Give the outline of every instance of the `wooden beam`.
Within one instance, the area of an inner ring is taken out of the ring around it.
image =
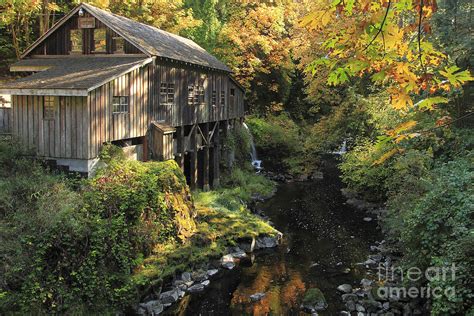
[[[175,159],[180,168],[184,171],[184,163],[185,147],[185,143],[184,126],[182,126],[177,128],[177,153]]]
[[[204,152],[203,157],[203,168],[202,172],[203,176],[203,191],[208,191],[210,190],[209,177],[209,146],[209,142],[207,142],[207,144],[203,149]],[[203,134],[209,136],[209,123],[205,123],[203,126]]]
[[[197,185],[198,173],[197,165],[198,167],[198,158],[197,137],[197,130],[194,125],[192,129],[190,137],[191,148],[190,157],[191,158],[190,165],[190,186],[192,190],[196,189]]]
[[[219,122],[216,122],[216,125],[214,129],[213,140],[214,147],[212,153],[213,153],[212,157],[212,161],[211,161],[213,168],[212,167],[213,175],[212,188],[214,189],[220,186],[220,141]]]
[[[88,96],[88,90],[70,89],[0,89],[0,94],[15,95],[33,95],[42,96],[46,95],[55,96]]]

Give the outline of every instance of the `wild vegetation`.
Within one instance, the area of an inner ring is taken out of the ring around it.
[[[239,238],[264,234],[271,235],[276,232],[268,224],[251,214],[241,202],[249,200],[252,194],[267,194],[273,184],[254,176],[246,177],[237,169],[230,179],[243,187],[239,192],[240,201],[236,199],[237,188],[222,189],[216,192],[198,194],[195,206],[184,176],[174,161],[140,163],[123,160],[117,147],[110,145],[100,154],[109,163],[107,167],[99,171],[95,177],[89,180],[75,179],[51,172],[39,161],[34,160],[14,142],[2,141],[0,145],[0,210],[1,242],[0,251],[2,255],[0,305],[1,313],[73,313],[108,312],[125,309],[137,302],[147,287],[158,286],[178,272],[184,271],[221,255]]]

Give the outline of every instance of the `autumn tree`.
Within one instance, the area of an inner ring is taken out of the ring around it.
[[[391,141],[399,142],[405,139],[418,136],[416,131],[409,133],[417,124],[416,120],[411,119],[413,112],[434,111],[442,104],[447,103],[453,90],[460,89],[466,81],[472,80],[469,70],[461,70],[433,40],[431,20],[438,7],[434,0],[376,1],[367,0],[359,1],[346,1],[336,0],[331,2],[325,1],[316,1],[309,14],[302,19],[300,24],[310,34],[311,42],[307,45],[317,45],[318,56],[308,64],[307,71],[316,77],[326,73],[325,81],[329,85],[337,85],[346,84],[357,78],[369,78],[375,86],[388,92],[392,107],[407,117],[407,121],[393,130],[388,131],[384,142]],[[440,115],[445,115],[444,111],[434,112],[433,117],[438,120]]]

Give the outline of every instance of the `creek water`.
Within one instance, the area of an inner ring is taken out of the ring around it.
[[[356,264],[366,260],[370,246],[380,237],[375,223],[362,221],[366,214],[345,204],[345,200],[340,191],[343,186],[340,180],[335,158],[325,159],[324,179],[316,181],[282,184],[274,197],[256,206],[273,222],[275,227],[284,234],[284,242],[276,249],[256,253],[253,262],[239,266],[213,281],[207,290],[203,293],[185,297],[173,314],[182,315],[303,315],[299,308],[305,291],[310,288],[319,288],[324,294],[328,304],[327,310],[318,315],[337,315],[344,307],[335,287],[346,282],[356,287],[365,275],[363,266]],[[249,296],[258,292],[265,293],[265,297],[257,302],[251,302]]]

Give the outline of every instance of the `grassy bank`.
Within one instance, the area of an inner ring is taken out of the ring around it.
[[[21,149],[18,144],[2,141],[0,145],[0,254],[2,258],[0,278],[0,310],[2,314],[39,314],[62,313],[75,314],[108,313],[119,311],[137,303],[144,292],[172,278],[175,273],[190,270],[219,256],[239,238],[276,233],[271,227],[248,211],[243,205],[254,193],[263,194],[270,192],[273,184],[249,174],[245,176],[237,171],[231,178],[242,188],[228,187],[218,191],[195,194],[196,204],[181,171],[173,161],[144,163],[122,160],[112,147],[102,154],[109,165],[90,180],[67,177],[49,170],[39,161],[29,158],[29,153]],[[246,185],[241,179],[253,179]]]

